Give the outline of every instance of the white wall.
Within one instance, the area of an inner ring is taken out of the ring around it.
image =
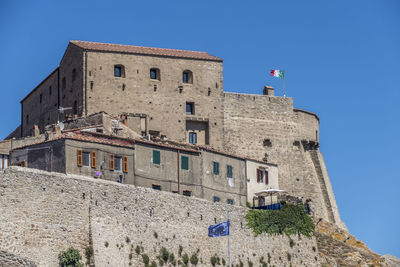
[[[247,178],[247,184],[248,202],[253,203],[253,198],[255,195],[255,193],[269,188],[279,189],[278,172],[278,168],[276,165],[248,160],[246,160]],[[269,179],[268,184],[265,184],[265,176],[262,183],[257,183],[257,168],[265,168],[268,172]],[[270,199],[266,199],[266,204],[269,204]],[[276,197],[272,199],[276,202]]]

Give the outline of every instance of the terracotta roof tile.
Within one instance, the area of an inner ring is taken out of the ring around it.
[[[69,42],[84,49],[101,51],[116,52],[137,54],[144,55],[151,55],[167,57],[172,57],[194,59],[207,60],[214,61],[218,61],[222,62],[222,59],[211,55],[206,52],[171,49],[160,48],[146,47],[127,45],[113,44],[93,42],[72,40]]]

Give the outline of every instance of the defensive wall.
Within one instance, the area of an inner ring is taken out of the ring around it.
[[[319,120],[318,116],[310,112],[293,109],[293,99],[286,97],[278,97],[266,95],[257,95],[230,93],[224,93],[224,149],[227,151],[255,158],[264,158],[267,152],[269,161],[279,165],[279,186],[293,195],[302,197],[304,201],[311,199],[311,203],[315,217],[320,217],[345,228],[340,218],[333,192],[322,155],[318,150]]]
[[[233,267],[242,262],[247,266],[249,261],[258,267],[262,256],[266,263],[270,257],[268,266],[320,266],[320,260],[315,238],[311,238],[292,236],[293,244],[287,237],[264,235],[254,237],[252,230],[247,228],[244,216],[247,212],[247,208],[219,203],[212,203],[205,200],[139,187],[79,176],[65,175],[17,167],[11,167],[0,173],[0,250],[26,259],[40,266],[57,266],[59,252],[73,246],[81,251],[82,256],[86,246],[93,246],[94,254],[92,261],[95,266],[131,266],[144,266],[141,256],[135,250],[138,245],[140,254],[148,254],[150,261],[157,261],[156,257],[162,247],[175,254],[175,258],[182,261],[178,248],[182,246],[181,256],[187,253],[189,257],[197,252],[199,262],[197,266],[210,266],[210,257],[215,255],[227,262],[227,237],[211,238],[206,235],[208,226],[226,220],[227,212],[230,211],[231,227],[231,251]],[[4,260],[0,252],[0,266]]]

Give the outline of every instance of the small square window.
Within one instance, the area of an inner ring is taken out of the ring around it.
[[[231,169],[233,169],[231,165],[227,165],[227,178],[232,178],[233,176],[233,170]]]
[[[213,164],[213,173],[216,175],[220,174],[219,173],[219,163],[214,161]]]
[[[234,204],[234,200],[232,199],[227,199],[227,204],[229,204],[233,205]]]
[[[158,164],[159,166],[160,162],[160,151],[156,150],[153,150],[153,164]]]
[[[161,191],[162,190],[161,185],[156,184],[152,184],[152,189],[153,189]]]
[[[184,170],[188,170],[189,168],[189,158],[186,156],[181,156],[181,169]]]
[[[216,196],[213,197],[213,202],[220,202],[220,198]]]
[[[192,102],[186,102],[186,114],[189,115],[194,115],[195,113],[194,107],[194,103]]]
[[[88,152],[82,152],[82,166],[88,166],[89,168],[90,164],[90,153]]]
[[[197,133],[193,132],[190,132],[189,135],[189,143],[192,144],[197,144]]]
[[[122,157],[118,156],[115,156],[114,161],[114,170],[117,171],[122,171]]]

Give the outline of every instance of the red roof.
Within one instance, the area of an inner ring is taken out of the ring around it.
[[[151,55],[167,57],[172,57],[194,59],[207,60],[214,61],[218,61],[222,62],[222,59],[211,55],[206,52],[184,50],[170,49],[161,48],[145,47],[129,45],[112,44],[104,43],[93,42],[72,40],[71,43],[80,47],[84,49],[91,50],[101,51],[116,52],[137,54],[144,55]]]

